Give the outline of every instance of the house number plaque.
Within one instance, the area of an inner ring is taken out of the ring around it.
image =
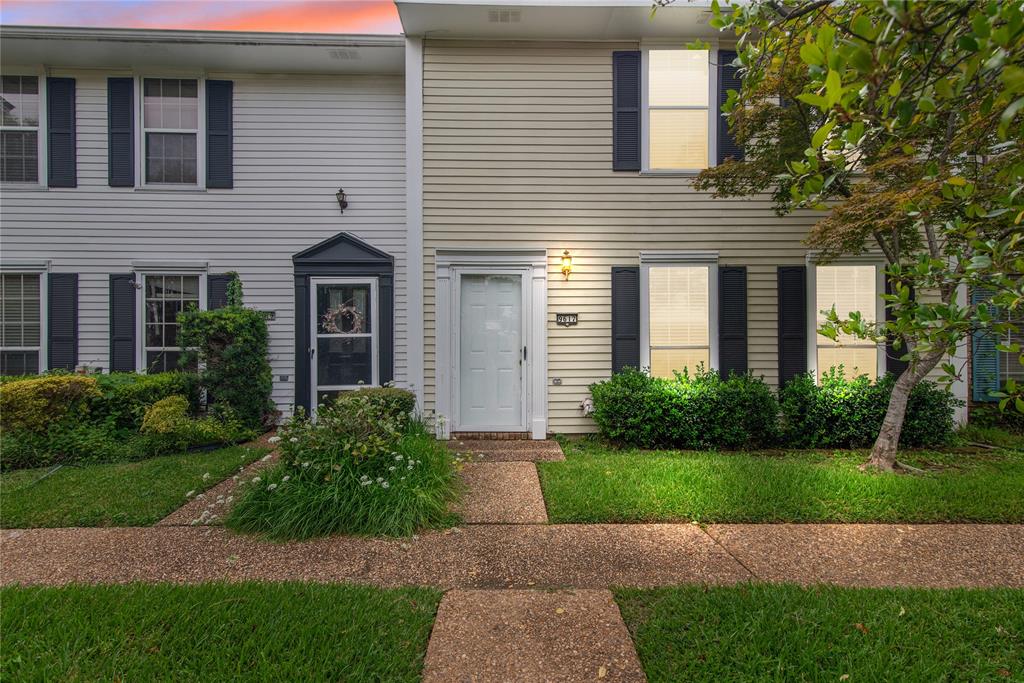
[[[578,325],[578,313],[556,313],[556,324],[560,326],[564,326],[566,327]]]

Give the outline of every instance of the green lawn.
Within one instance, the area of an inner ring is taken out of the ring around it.
[[[89,526],[140,526],[153,524],[186,502],[185,494],[190,490],[203,491],[235,473],[241,467],[264,455],[267,449],[236,446],[213,451],[161,457],[132,463],[67,466],[44,478],[49,469],[17,470],[0,474],[0,526],[6,528]]]
[[[589,440],[566,444],[566,461],[537,463],[550,522],[645,522],[649,521],[766,522],[1024,522],[1024,451],[996,451],[965,454],[905,453],[901,459],[928,470],[923,475],[867,474],[857,468],[867,458],[864,452],[766,454],[620,451],[609,449]]]
[[[3,648],[0,652],[0,680],[136,681],[170,680],[189,681],[328,681],[417,681],[441,591],[426,589],[383,590],[369,587],[337,585],[249,584],[86,586],[55,588],[7,588],[0,591]]]
[[[736,587],[707,588],[699,586],[648,590],[617,590],[616,597],[650,682],[705,681],[894,681],[908,682],[1024,680],[1024,590],[956,590],[811,588],[753,585]]]

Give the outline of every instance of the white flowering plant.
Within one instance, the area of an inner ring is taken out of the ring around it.
[[[249,485],[226,521],[235,530],[260,533],[276,538],[305,538],[335,533],[406,536],[422,528],[448,525],[456,521],[449,510],[459,488],[454,459],[442,443],[436,441],[421,421],[396,415],[390,410],[381,410],[379,401],[356,392],[318,408],[315,422],[300,412],[279,430],[275,443],[280,454],[280,464],[263,473],[259,485]]]

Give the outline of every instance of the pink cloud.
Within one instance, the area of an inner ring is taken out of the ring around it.
[[[347,33],[401,33],[396,7],[391,0],[88,0],[0,0],[0,23],[25,25],[119,27],[214,30]]]

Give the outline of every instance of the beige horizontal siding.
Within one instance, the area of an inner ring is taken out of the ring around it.
[[[610,267],[639,263],[639,250],[719,250],[721,264],[748,267],[748,352],[751,369],[773,384],[777,382],[776,266],[804,264],[806,249],[801,243],[817,216],[809,213],[783,218],[774,215],[769,197],[722,201],[693,190],[690,179],[611,172],[611,51],[636,48],[632,44],[426,41],[424,58],[424,127],[425,363],[427,408],[434,407],[435,357],[435,249],[452,246],[544,245],[548,251],[548,365],[549,429],[558,432],[592,432],[594,424],[578,410],[590,384],[610,374]],[[560,253],[567,248],[573,253],[574,271],[568,283],[560,275]],[[565,329],[554,324],[555,312],[579,312],[579,326]]]

